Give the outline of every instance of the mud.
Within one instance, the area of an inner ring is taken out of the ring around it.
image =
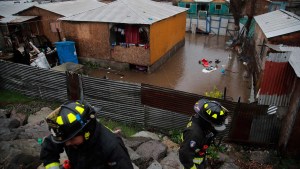
[[[251,82],[251,78],[246,77],[248,73],[245,65],[239,60],[238,56],[226,47],[227,38],[223,36],[202,35],[196,34],[186,33],[185,41],[185,45],[177,52],[163,65],[156,71],[150,74],[136,70],[126,71],[116,71],[109,69],[105,69],[89,70],[87,75],[95,77],[103,77],[105,76],[110,79],[138,83],[144,83],[178,90],[196,94],[205,95],[205,92],[212,91],[215,86],[218,90],[223,92],[226,87],[226,95],[228,100],[237,101],[240,96],[241,98],[241,102],[249,102],[248,100],[250,96]],[[198,62],[203,59],[205,59],[217,70],[207,73],[203,73],[204,66]],[[215,62],[217,58],[221,62],[217,64]],[[222,74],[222,67],[226,71]]]

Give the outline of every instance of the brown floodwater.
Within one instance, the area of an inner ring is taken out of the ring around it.
[[[215,86],[218,90],[223,92],[226,86],[226,95],[232,100],[236,102],[240,96],[242,102],[249,102],[248,100],[250,96],[251,86],[251,78],[245,78],[246,71],[246,67],[231,50],[226,50],[226,40],[229,40],[224,36],[201,35],[197,34],[186,33],[185,40],[185,45],[180,49],[165,63],[157,70],[150,74],[136,70],[126,71],[117,71],[109,69],[98,69],[90,70],[87,72],[89,76],[98,77],[106,77],[113,80],[123,81],[135,83],[144,83],[178,90],[196,94],[205,95],[205,92],[212,91]],[[217,69],[207,73],[202,70],[206,68],[202,64],[198,64],[201,59],[205,59],[212,62],[209,65]],[[217,64],[215,62],[217,58],[221,62]],[[222,74],[222,67],[226,71]]]

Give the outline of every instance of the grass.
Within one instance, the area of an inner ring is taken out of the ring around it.
[[[17,92],[12,91],[8,90],[2,90],[1,88],[0,93],[0,103],[24,103],[29,102],[35,100],[33,99],[28,97]]]
[[[50,101],[45,101],[38,98],[32,98],[22,94],[21,93],[9,90],[5,90],[1,89],[0,92],[0,108],[8,109],[10,111],[13,109],[15,109],[17,113],[31,114],[36,112],[40,110],[43,107],[48,107],[52,109],[54,109],[60,106],[61,103]]]
[[[34,113],[38,111],[43,107],[48,107],[54,110],[55,109],[61,105],[61,103],[57,103],[52,101],[48,101],[42,100],[38,98],[31,98],[27,96],[14,91],[6,90],[0,90],[0,108],[4,108],[12,110],[13,108],[17,110],[16,111],[21,113],[30,114]],[[127,138],[131,136],[140,131],[144,130],[142,126],[137,126],[132,124],[128,124],[114,121],[109,119],[102,118],[100,119],[99,119],[101,123],[107,127],[112,130],[121,129],[121,135],[126,138],[127,136]],[[181,130],[173,130],[166,133],[172,141],[176,143],[180,143],[181,141]]]
[[[104,125],[113,131],[119,129],[121,129],[121,135],[126,138],[127,138],[142,130],[142,127],[130,125],[127,124],[114,121],[108,119],[100,118],[101,125],[102,124]]]

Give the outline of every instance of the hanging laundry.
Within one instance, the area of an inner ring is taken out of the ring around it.
[[[127,25],[125,28],[126,43],[130,43],[137,44],[139,43],[139,28],[136,26],[131,25]]]

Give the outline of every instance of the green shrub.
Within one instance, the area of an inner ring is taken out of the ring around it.
[[[223,93],[219,90],[218,89],[215,85],[214,88],[212,91],[206,92],[205,91],[205,96],[215,98],[222,99],[223,97]]]

